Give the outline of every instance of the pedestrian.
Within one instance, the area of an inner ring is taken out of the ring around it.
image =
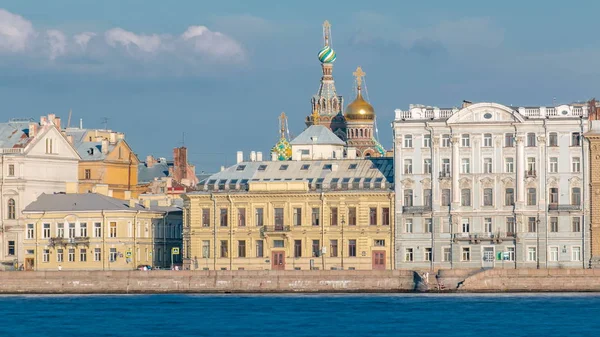
[[[60,264],[58,267],[58,271],[61,271],[62,270],[62,266]]]

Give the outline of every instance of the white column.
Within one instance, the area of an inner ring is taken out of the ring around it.
[[[452,188],[453,194],[452,203],[460,203],[460,199],[459,178],[460,168],[459,147],[460,137],[455,134],[452,138],[452,170],[451,174],[452,178]]]
[[[432,139],[432,144],[433,146],[431,154],[431,164],[432,176],[433,178],[431,183],[432,195],[432,210],[439,210],[439,206],[441,202],[440,197],[440,186],[438,176],[442,169],[440,165],[439,148],[439,138],[434,135]]]
[[[517,204],[522,204],[524,201],[524,181],[525,167],[524,144],[524,138],[521,134],[516,137],[517,150],[516,154],[517,168],[517,180],[516,184],[517,188]]]

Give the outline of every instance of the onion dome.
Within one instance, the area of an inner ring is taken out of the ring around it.
[[[375,116],[375,112],[374,109],[362,96],[360,87],[359,86],[357,96],[355,100],[346,107],[344,117],[345,115],[346,120],[374,120]]]
[[[272,149],[271,152],[276,154],[276,158],[281,161],[290,160],[292,156],[292,149],[290,144],[287,139],[282,137],[275,145]]]
[[[333,49],[328,45],[327,45],[321,49],[318,54],[319,61],[322,63],[333,63],[336,59],[336,55]]]

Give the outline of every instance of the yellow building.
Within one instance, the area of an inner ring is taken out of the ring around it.
[[[359,270],[392,269],[394,264],[393,188],[392,183],[393,170],[391,157],[378,159],[316,160],[259,162],[255,161],[241,162],[208,178],[203,186],[204,190],[184,195],[184,268],[216,270],[267,270],[354,269]]]
[[[182,214],[181,208],[167,207],[145,207],[132,201],[128,202],[96,193],[74,194],[43,194],[35,201],[26,207],[23,213],[26,217],[26,230],[24,242],[26,270],[128,270],[135,269],[142,265],[165,267],[171,266],[171,256],[172,248],[181,248]],[[173,255],[174,263],[180,263],[180,255]]]
[[[127,143],[124,138],[124,134],[108,130],[103,130],[72,128],[66,128],[64,132],[77,150],[81,158],[79,166],[79,193],[95,192],[98,185],[107,185],[112,196],[119,199],[137,198],[139,193],[138,184],[138,168],[139,160]]]

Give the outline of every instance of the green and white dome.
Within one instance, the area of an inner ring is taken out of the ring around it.
[[[322,63],[333,63],[336,59],[336,55],[335,51],[329,46],[327,45],[321,49],[318,54],[319,61]]]

